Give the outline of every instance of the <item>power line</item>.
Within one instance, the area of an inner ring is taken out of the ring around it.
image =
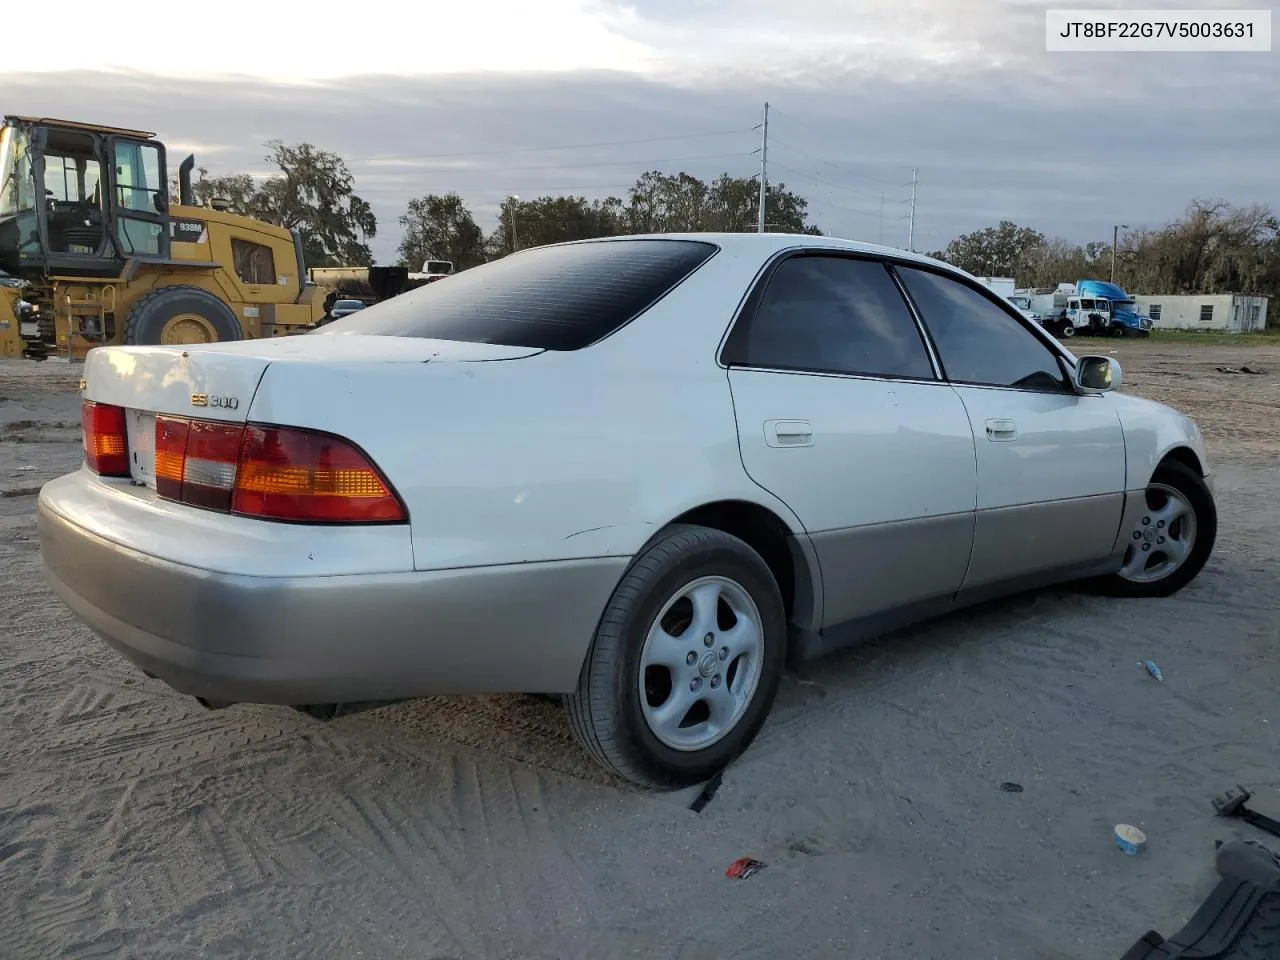
[[[807,175],[811,179],[825,184],[831,188],[844,191],[851,194],[879,201],[883,193],[872,193],[845,186],[826,179],[815,173]],[[810,156],[785,143],[774,138],[774,142],[803,155]]]
[[[513,154],[591,149],[619,146],[726,136],[753,132],[748,127],[729,130],[710,131],[698,133],[581,144],[570,144],[554,146],[518,148],[490,151],[411,155],[390,155],[352,158],[352,162],[369,162],[412,161],[443,159],[465,159],[488,156],[507,156]]]
[[[814,178],[827,183],[832,186],[857,195],[879,200],[881,195],[877,193],[872,193],[832,183],[814,174]],[[829,163],[819,158],[775,137],[773,139],[774,143],[819,163]]]
[[[869,175],[855,170],[846,164],[810,155],[810,159],[841,169],[857,177],[889,186],[902,186],[902,184]],[[775,107],[774,112],[807,129],[813,134],[821,138],[829,137],[829,132],[823,132],[790,114]]]
[[[830,200],[825,201],[827,205],[848,212],[866,216],[876,216],[879,214],[866,210],[845,206]],[[775,161],[773,166],[810,181],[817,182],[821,185],[821,181],[818,181],[811,175],[779,163]],[[825,184],[829,187],[833,185]]]

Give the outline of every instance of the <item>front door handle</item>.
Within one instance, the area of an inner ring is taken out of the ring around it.
[[[813,432],[811,422],[804,420],[769,420],[764,423],[766,444],[775,447],[813,446]]]
[[[1005,419],[992,419],[986,421],[986,430],[988,438],[993,441],[1009,441],[1017,438],[1017,429],[1014,421]]]

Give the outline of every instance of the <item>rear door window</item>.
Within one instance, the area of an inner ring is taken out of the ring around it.
[[[730,336],[721,359],[728,365],[822,373],[932,380],[935,375],[923,340],[907,305],[885,265],[880,261],[825,255],[799,255],[783,261],[769,280],[754,315],[744,316]]]
[[[713,255],[718,248],[712,243],[690,240],[640,239],[590,242],[534,248],[452,275],[449,284],[433,283],[382,302],[318,329],[314,335],[355,334],[415,337],[567,351],[581,349],[613,333],[655,303]]]

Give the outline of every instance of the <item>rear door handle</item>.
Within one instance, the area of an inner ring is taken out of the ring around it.
[[[813,432],[811,422],[804,420],[769,420],[764,423],[766,444],[775,447],[813,446]]]
[[[1009,441],[1017,438],[1017,429],[1014,421],[1005,419],[992,419],[986,421],[986,431],[989,439],[995,441]]]

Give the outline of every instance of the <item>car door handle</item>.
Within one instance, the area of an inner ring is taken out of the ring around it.
[[[811,422],[803,420],[770,420],[765,422],[765,435],[767,446],[776,447],[811,446],[813,442],[813,432]]]
[[[1017,429],[1014,421],[1003,419],[992,419],[986,421],[986,431],[989,439],[995,441],[1008,441],[1017,438]]]

